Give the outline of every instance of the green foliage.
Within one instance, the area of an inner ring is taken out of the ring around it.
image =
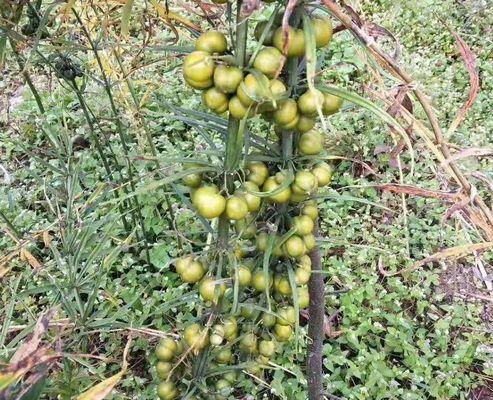
[[[21,234],[31,234],[27,249],[43,264],[39,272],[15,256],[9,263],[0,295],[3,325],[1,359],[7,361],[30,332],[39,314],[55,305],[60,319],[66,319],[77,328],[61,337],[66,358],[43,383],[43,398],[71,398],[121,369],[122,352],[130,329],[153,329],[170,332],[195,320],[196,292],[187,290],[169,266],[179,254],[179,242],[172,224],[187,233],[188,249],[204,243],[208,230],[188,209],[173,185],[149,191],[150,184],[180,173],[178,164],[162,160],[159,174],[150,171],[155,167],[145,137],[144,118],[159,156],[184,157],[202,150],[212,165],[219,165],[209,143],[217,143],[218,134],[185,124],[191,116],[172,111],[171,106],[204,112],[199,97],[183,84],[176,69],[180,62],[159,46],[174,36],[164,29],[142,56],[142,70],[136,69],[132,77],[138,99],[143,99],[140,118],[123,99],[131,100],[122,80],[117,102],[125,135],[129,138],[129,158],[135,175],[135,190],[125,193],[118,185],[128,180],[124,152],[108,96],[103,91],[93,55],[77,50],[76,42],[69,42],[70,52],[84,68],[81,91],[107,155],[116,154],[112,162],[113,179],[106,172],[94,147],[78,147],[75,138],[90,138],[90,128],[76,93],[52,71],[54,82],[50,90],[41,72],[52,49],[40,42],[39,53],[31,52],[32,74],[40,73],[38,85],[47,112],[42,116],[28,90],[21,91],[14,59],[8,59],[7,77],[0,85],[16,104],[9,115],[0,114],[0,166],[5,168],[0,194],[0,210]],[[491,377],[492,338],[486,335],[483,305],[452,297],[442,277],[455,261],[421,269],[404,276],[383,278],[378,269],[380,258],[386,270],[395,271],[442,248],[462,244],[468,234],[442,222],[446,206],[436,200],[408,198],[406,216],[401,211],[400,197],[379,192],[373,184],[399,181],[399,170],[391,166],[388,152],[376,154],[375,149],[393,145],[384,124],[369,113],[347,103],[344,112],[332,118],[331,149],[333,154],[363,160],[379,175],[363,175],[357,163],[345,160],[339,164],[334,182],[335,192],[321,204],[328,315],[335,313],[334,336],[325,342],[325,383],[329,394],[348,399],[465,399],[481,381],[481,374]],[[437,13],[463,36],[478,56],[483,88],[467,120],[448,140],[463,145],[490,143],[493,78],[490,41],[485,40],[491,16],[486,10],[448,0],[407,3],[382,0],[361,2],[367,17],[396,32],[403,47],[403,64],[433,97],[441,121],[448,124],[467,97],[468,77],[451,36],[436,17]],[[336,34],[335,45],[318,56],[325,67],[322,79],[361,93],[361,84],[372,78],[366,73],[358,45],[348,46],[350,34]],[[136,334],[129,357],[130,370],[110,398],[154,399],[154,336]],[[271,391],[281,399],[306,400],[306,381],[303,364],[305,347],[287,346],[274,360]],[[416,173],[406,181],[434,190],[438,188],[435,160],[416,142]],[[18,245],[15,238],[0,232],[0,254],[10,254]],[[133,46],[145,37],[131,25],[139,22],[131,19],[129,30]],[[250,126],[252,133],[264,137],[265,124],[259,120]],[[40,236],[32,233],[47,231],[53,241],[47,247]],[[465,165],[474,171],[486,165],[472,160]],[[165,194],[169,194],[174,217],[170,222]],[[119,210],[124,199],[135,198],[138,202]],[[122,214],[131,224],[128,232],[121,222]],[[59,333],[50,329],[49,340],[53,343]],[[104,358],[99,360],[79,356],[88,353]],[[246,390],[256,390],[252,383],[245,380]],[[144,222],[137,221],[136,206]],[[491,169],[484,168],[491,180]],[[411,162],[403,153],[404,163]]]

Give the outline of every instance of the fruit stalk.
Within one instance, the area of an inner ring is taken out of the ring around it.
[[[238,143],[240,134],[240,120],[233,117],[230,112],[228,122],[228,128],[225,146],[226,150],[224,165],[226,190],[231,194],[234,189],[234,171],[238,168],[238,163],[241,157],[241,152],[243,148],[243,143]],[[248,19],[242,19],[241,10],[243,0],[237,0],[236,25],[236,50],[235,57],[236,65],[240,68],[245,67],[246,57],[246,51],[248,28]],[[228,242],[229,219],[224,215],[219,218],[218,234],[220,242],[224,245]]]

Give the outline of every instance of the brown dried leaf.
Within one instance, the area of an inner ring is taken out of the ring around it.
[[[445,160],[440,164],[442,168],[446,167],[448,164],[456,162],[456,161],[471,157],[493,156],[493,149],[487,148],[467,148],[469,149],[462,150],[455,154],[451,157]]]
[[[452,193],[440,191],[434,191],[427,189],[425,189],[410,185],[390,184],[375,185],[376,189],[384,190],[400,194],[405,194],[422,197],[432,198],[449,201],[456,201],[461,199],[462,195],[459,193]]]
[[[46,248],[49,248],[51,246],[52,238],[48,231],[43,231],[43,241]]]
[[[49,327],[50,322],[55,314],[56,310],[52,309],[46,313],[39,318],[35,326],[33,333],[19,346],[17,350],[12,357],[10,361],[11,365],[19,362],[23,359],[27,357],[31,354],[38,348],[42,338],[47,331]]]
[[[479,74],[477,70],[477,65],[476,56],[465,42],[448,24],[444,23],[455,39],[464,62],[469,74],[470,80],[470,86],[468,99],[461,109],[459,110],[458,114],[448,129],[447,135],[449,135],[456,130],[457,127],[462,123],[473,104],[479,92],[480,86]]]
[[[10,386],[14,384],[28,372],[39,365],[45,364],[61,356],[60,354],[52,352],[49,346],[43,346],[38,348],[33,352],[16,363],[12,363],[0,372],[0,392],[6,389]]]
[[[15,400],[21,400],[27,398],[24,396],[28,395],[29,391],[31,391],[32,387],[46,377],[47,373],[47,368],[45,367],[40,370],[42,371],[37,371],[36,373],[30,374],[27,378],[23,380],[22,384],[22,388],[20,390],[17,394]]]
[[[22,250],[21,248],[21,260],[25,260],[36,270],[41,268],[43,266],[42,265],[27,249],[23,248]]]
[[[125,372],[121,371],[120,372],[94,386],[77,397],[77,400],[103,400],[106,396],[110,394],[114,387],[118,384],[122,377]]]

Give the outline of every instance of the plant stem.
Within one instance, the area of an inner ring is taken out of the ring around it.
[[[7,226],[12,232],[14,236],[18,239],[20,239],[21,235],[21,234],[13,224],[1,210],[0,211],[0,218],[4,221]]]
[[[225,146],[225,158],[224,162],[225,178],[225,183],[228,194],[234,191],[234,173],[237,168],[237,161],[241,157],[237,153],[242,151],[243,147],[238,145],[240,125],[240,121],[230,115],[228,122],[228,128]],[[244,68],[246,59],[246,48],[248,28],[248,18],[242,19],[241,12],[242,0],[237,0],[236,27],[236,63],[239,68]],[[228,240],[229,222],[226,216],[221,216],[219,220],[218,233],[219,237],[219,241],[224,247]]]
[[[140,103],[132,83],[126,72],[120,56],[117,51],[114,51],[114,55],[121,69],[123,76],[126,76],[125,80],[133,101],[137,115],[143,125],[147,143],[152,155],[155,157],[154,163],[156,167],[156,171],[160,174],[160,165],[157,159],[157,150],[153,142],[151,131],[146,119],[145,115],[143,115],[140,109]],[[175,216],[170,197],[163,188],[164,196],[167,207],[170,217],[168,222],[171,231],[175,230],[175,224],[174,226]],[[181,235],[176,235],[179,249],[183,250]]]
[[[308,285],[310,301],[309,302],[309,312],[308,335],[309,339],[307,365],[308,377],[307,381],[308,385],[309,400],[323,400],[323,382],[322,378],[323,358],[324,322],[325,307],[324,282],[322,271],[322,266],[320,250],[316,247],[310,254],[310,258],[312,263],[312,274]],[[314,234],[318,236],[318,221],[314,230]]]
[[[23,77],[30,89],[34,97],[39,110],[41,114],[45,114],[45,109],[40,95],[35,86],[29,74],[25,69],[25,65],[15,43],[12,39],[8,39],[11,47],[20,69],[21,69]]]
[[[113,174],[109,166],[109,164],[105,154],[96,134],[91,117],[88,110],[84,99],[80,90],[77,85],[75,81],[73,81],[74,90],[78,99],[83,112],[85,118],[88,124],[89,130],[90,135],[96,147],[98,153],[103,163],[104,168],[109,179],[113,180]],[[119,211],[123,226],[126,232],[130,234],[130,227],[126,218],[123,208],[121,204],[119,204]],[[115,190],[114,195],[115,199],[118,200],[118,195]]]
[[[96,60],[102,76],[106,93],[110,102],[110,107],[115,118],[118,132],[123,151],[125,155],[125,159],[128,177],[128,182],[132,191],[136,191],[133,167],[129,155],[129,150],[124,132],[123,131],[123,127],[119,113],[117,109],[111,89],[111,85],[96,46],[89,32],[86,28],[77,12],[74,9],[72,10],[84,33],[88,41]],[[132,199],[134,204],[136,215],[134,219],[138,221],[141,228],[146,256],[147,261],[150,266],[149,239],[148,234],[146,230],[141,208],[138,198],[135,195]]]
[[[312,274],[308,286],[310,300],[309,305],[308,336],[310,340],[307,357],[307,371],[308,377],[307,381],[309,400],[323,400],[323,384],[322,375],[323,362],[324,318],[325,308],[324,285],[323,274],[319,273],[322,269],[322,264],[321,255],[317,246],[309,254],[312,264]],[[288,92],[292,95],[299,81],[299,59],[295,58],[290,58],[287,63],[287,74]],[[288,131],[282,131],[282,152],[283,160],[285,164],[292,158],[293,144],[293,133]],[[295,10],[291,19],[291,26],[299,26],[300,22],[299,10]],[[318,236],[318,222],[315,220],[314,236]]]

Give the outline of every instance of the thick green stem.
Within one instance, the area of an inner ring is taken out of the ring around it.
[[[237,153],[242,152],[243,146],[238,144],[240,133],[240,121],[230,115],[228,122],[228,128],[225,147],[225,158],[224,162],[225,178],[225,183],[228,194],[234,192],[234,174],[238,166],[238,161],[242,155]],[[242,18],[241,14],[242,0],[237,0],[236,29],[236,63],[239,68],[243,68],[246,63],[246,49],[248,29],[248,22],[247,18]],[[219,220],[218,232],[219,236],[219,240],[222,245],[226,245],[228,240],[229,222],[226,216],[222,216]]]
[[[29,74],[25,69],[25,65],[19,52],[14,41],[10,38],[9,42],[20,69],[21,69],[23,77],[30,89],[34,97],[39,110],[41,114],[45,114],[45,109],[40,95],[35,86]]]

